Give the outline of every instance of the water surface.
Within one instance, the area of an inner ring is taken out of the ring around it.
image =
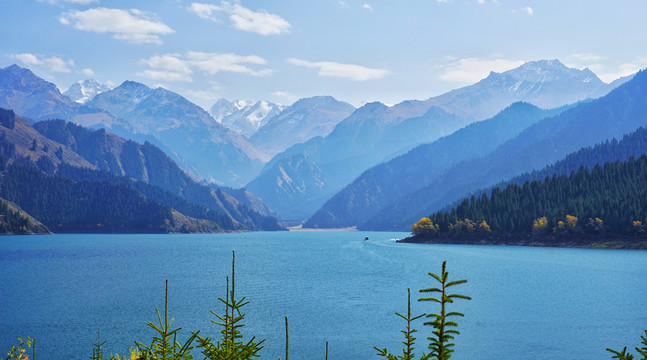
[[[126,354],[135,339],[149,344],[154,333],[145,324],[156,319],[155,307],[163,308],[165,278],[169,280],[169,313],[184,334],[201,329],[203,334],[217,336],[218,330],[211,322],[210,309],[223,312],[217,298],[224,295],[227,275],[231,272],[231,250],[236,250],[236,293],[249,299],[245,334],[267,339],[261,358],[276,359],[284,353],[284,316],[289,318],[291,359],[324,359],[325,342],[329,341],[329,359],[376,359],[374,345],[400,352],[403,323],[393,312],[406,312],[406,291],[409,286],[415,301],[418,289],[434,285],[427,272],[439,272],[442,260],[447,260],[451,279],[466,278],[470,282],[456,289],[474,300],[456,303],[454,309],[467,315],[460,320],[455,359],[549,359],[609,359],[605,347],[636,346],[647,323],[647,251],[538,248],[503,246],[423,245],[394,243],[390,238],[406,236],[402,233],[338,232],[257,233],[196,235],[61,235],[0,238],[0,353],[5,353],[18,336],[37,338],[38,359],[88,359],[99,329],[107,352]],[[418,354],[427,347],[425,339],[432,331],[418,320]],[[431,303],[413,302],[413,313],[436,312]]]

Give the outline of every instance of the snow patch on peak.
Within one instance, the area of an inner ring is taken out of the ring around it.
[[[79,81],[71,86],[64,94],[77,103],[84,104],[93,99],[97,95],[103,92],[109,91],[113,89],[106,84],[102,84],[96,80],[92,79],[88,79],[83,81]]]
[[[266,101],[246,100],[237,100],[231,101],[224,99],[218,99],[211,108],[210,112],[214,119],[230,129],[246,137],[250,137],[273,117],[282,111],[284,107],[280,105]]]

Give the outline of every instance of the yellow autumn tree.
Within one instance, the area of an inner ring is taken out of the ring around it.
[[[601,234],[605,232],[606,227],[602,219],[596,217],[595,219],[591,218],[590,217],[585,227],[588,232],[597,234]]]
[[[415,235],[435,235],[439,233],[439,225],[432,222],[432,220],[427,217],[423,217],[415,224],[411,228],[411,232]]]
[[[463,220],[459,220],[455,223],[449,225],[449,232],[454,235],[460,235],[471,234],[475,233],[478,227],[477,223],[467,218]]]
[[[539,218],[538,218],[533,221],[532,231],[532,235],[534,236],[538,236],[544,234],[548,231],[548,221],[546,217],[547,216],[543,216]]]
[[[557,225],[554,229],[554,233],[558,235],[563,235],[580,233],[582,230],[578,223],[578,217],[567,214],[564,221],[558,221]]]
[[[478,227],[478,231],[481,233],[489,233],[491,232],[491,228],[490,227],[485,220],[483,220],[479,223]]]

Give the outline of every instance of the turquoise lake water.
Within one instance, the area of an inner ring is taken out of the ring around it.
[[[405,237],[405,233],[361,232],[296,232],[195,235],[61,235],[0,238],[0,354],[5,353],[16,338],[30,336],[37,339],[37,359],[89,359],[98,329],[105,341],[105,353],[127,354],[135,339],[149,344],[154,332],[145,323],[156,320],[155,306],[163,310],[165,278],[169,280],[169,313],[184,335],[196,330],[215,337],[219,330],[211,322],[210,308],[222,313],[218,297],[225,295],[225,278],[231,271],[231,250],[236,250],[236,293],[250,300],[244,334],[266,339],[261,359],[276,359],[284,354],[284,316],[289,318],[291,359],[324,359],[325,342],[329,341],[329,359],[377,359],[373,346],[387,347],[394,353],[400,353],[404,322],[393,313],[406,311],[407,286],[412,289],[412,299],[418,299],[418,289],[434,285],[427,272],[440,272],[441,260],[447,260],[451,279],[467,278],[470,282],[455,289],[474,299],[455,303],[453,308],[467,315],[460,320],[454,358],[467,360],[610,359],[605,347],[637,346],[647,324],[647,251],[534,248],[527,247],[399,244],[389,239]],[[431,329],[417,320],[417,354],[425,350]],[[412,302],[414,314],[437,312],[431,303]]]

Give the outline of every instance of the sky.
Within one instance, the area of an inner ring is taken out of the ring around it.
[[[54,83],[63,91],[79,80],[92,79],[114,86],[130,80],[175,91],[208,110],[218,98],[266,100],[288,105],[301,98],[319,95],[329,95],[357,106],[374,101],[391,105],[405,100],[424,99],[479,81],[492,71],[501,72],[533,60],[556,59],[571,67],[589,68],[606,83],[646,67],[647,0],[438,0],[227,0],[1,0],[0,5],[0,67],[16,64],[30,69],[39,76]]]

